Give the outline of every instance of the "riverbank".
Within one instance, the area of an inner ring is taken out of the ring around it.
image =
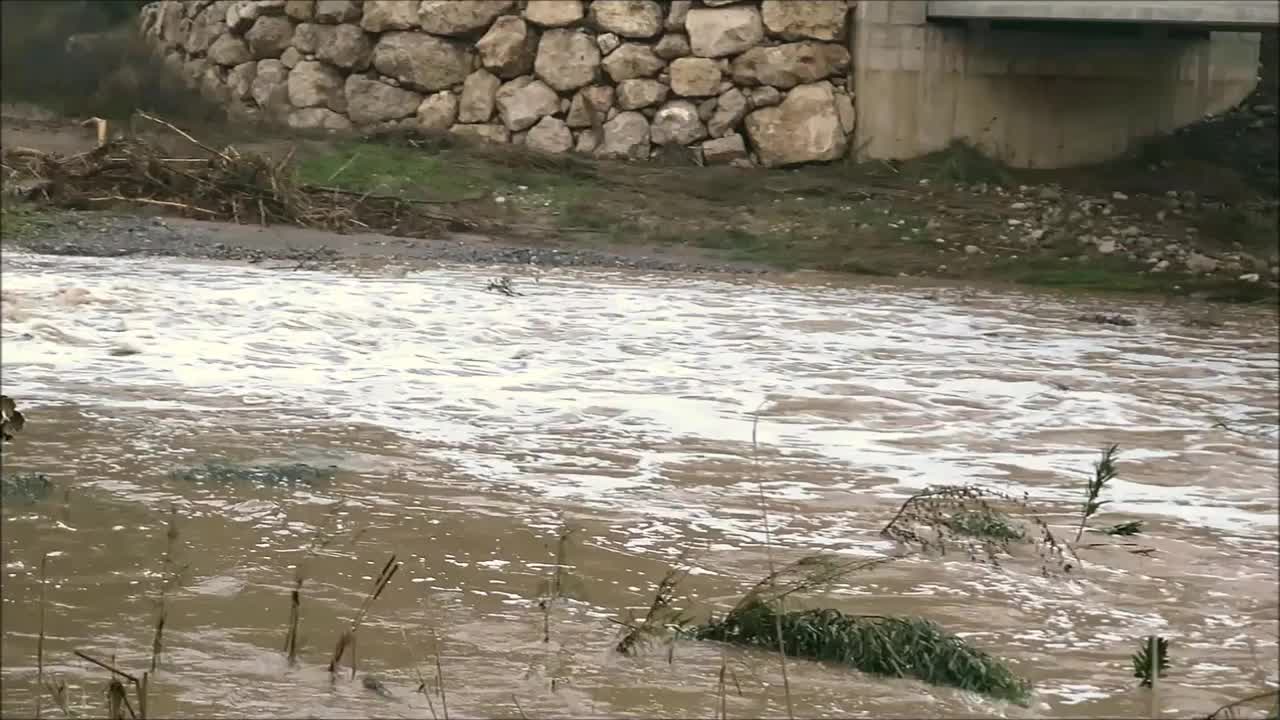
[[[1060,171],[1016,171],[994,165],[963,145],[910,163],[844,163],[786,171],[683,165],[678,157],[663,163],[629,165],[476,145],[449,136],[281,137],[268,130],[189,128],[209,148],[229,147],[285,164],[298,186],[333,190],[335,205],[358,205],[372,198],[389,198],[421,215],[422,222],[388,221],[381,227],[357,220],[340,229],[364,235],[307,234],[290,227],[219,229],[211,224],[152,220],[158,206],[130,199],[105,202],[38,202],[15,205],[6,197],[4,244],[44,252],[96,255],[145,254],[226,259],[306,261],[328,257],[421,261],[616,266],[663,270],[751,272],[808,269],[838,273],[1192,296],[1214,300],[1275,302],[1280,274],[1276,240],[1276,170],[1263,149],[1276,146],[1275,106],[1245,105],[1240,111],[1151,144],[1141,155],[1101,168]],[[24,147],[64,157],[93,148],[93,132],[68,119],[10,106],[5,109],[3,148]],[[169,129],[135,122],[130,135],[181,156],[208,156]],[[6,170],[7,190],[24,178]],[[191,209],[159,207],[188,215]],[[66,205],[94,210],[66,212]]]

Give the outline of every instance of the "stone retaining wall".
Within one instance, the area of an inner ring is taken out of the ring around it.
[[[169,65],[206,96],[229,107],[234,116],[270,118],[299,129],[408,128],[450,132],[555,153],[575,152],[642,161],[673,147],[689,148],[702,163],[778,166],[834,160],[845,155],[855,121],[853,100],[848,90],[850,0],[422,0],[162,0],[144,8],[141,29]]]

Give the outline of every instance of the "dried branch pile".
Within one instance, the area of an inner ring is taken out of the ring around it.
[[[297,183],[292,165],[292,151],[277,161],[258,154],[241,153],[231,146],[218,151],[165,121],[143,115],[183,137],[201,151],[202,156],[176,157],[141,138],[116,139],[84,153],[66,157],[29,148],[5,148],[2,157],[7,188],[28,199],[79,209],[105,207],[114,204],[144,204],[197,219],[291,225],[335,231],[365,230],[423,237],[445,230],[479,230],[477,222],[426,208],[424,203],[393,197]]]

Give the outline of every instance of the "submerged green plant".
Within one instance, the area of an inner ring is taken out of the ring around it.
[[[880,533],[920,552],[944,555],[953,550],[963,550],[973,560],[999,566],[1000,556],[1011,556],[1015,545],[1030,544],[1036,547],[1042,561],[1041,573],[1048,575],[1051,571],[1070,572],[1074,567],[1068,557],[1069,547],[1060,541],[1025,498],[1015,498],[1004,493],[975,485],[930,487],[908,498]],[[1079,561],[1072,552],[1071,559]]]
[[[984,538],[997,542],[1019,541],[1026,538],[1026,530],[1012,524],[1008,518],[987,508],[977,510],[962,510],[943,520],[947,527],[959,534],[966,535],[977,538]]]
[[[1150,638],[1144,638],[1143,643],[1139,650],[1130,657],[1134,669],[1133,676],[1140,680],[1140,687],[1152,688],[1152,660],[1150,650]],[[1163,677],[1170,666],[1168,656],[1168,642],[1166,638],[1156,637],[1156,664],[1158,677]]]
[[[42,501],[48,497],[53,488],[53,484],[46,475],[39,473],[20,473],[9,476],[0,476],[0,501],[7,503],[31,504]]]
[[[721,620],[713,620],[695,630],[695,637],[775,650],[777,643],[777,624],[781,625],[785,649],[789,657],[840,663],[866,673],[899,678],[916,678],[932,684],[954,687],[1021,704],[1027,703],[1031,684],[1013,673],[1004,663],[926,619],[845,614],[833,609],[794,611],[779,615],[767,604],[756,598],[736,608]]]
[[[1103,534],[1114,536],[1128,537],[1140,534],[1143,530],[1144,523],[1140,520],[1135,520],[1113,525],[1100,531]]]
[[[214,460],[199,466],[170,473],[173,479],[185,482],[223,484],[249,484],[266,487],[279,487],[316,486],[333,480],[335,474],[334,467],[319,468],[302,463],[295,463],[276,465],[248,466]]]

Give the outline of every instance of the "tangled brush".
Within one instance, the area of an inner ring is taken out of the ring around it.
[[[139,137],[110,140],[92,150],[68,157],[27,148],[5,148],[3,155],[6,184],[24,198],[82,210],[119,204],[143,204],[197,219],[291,225],[335,231],[377,231],[412,237],[432,236],[443,230],[480,230],[478,223],[426,208],[422,201],[298,183],[295,176],[292,151],[277,161],[259,154],[238,152],[232,145],[220,150],[204,144],[176,126],[141,112],[139,116],[168,128],[203,152],[201,157],[176,157]]]

